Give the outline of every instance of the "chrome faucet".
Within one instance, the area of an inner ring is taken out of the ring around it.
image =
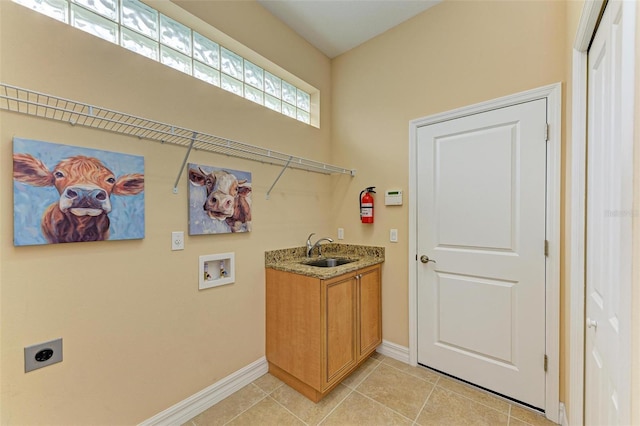
[[[334,241],[330,238],[326,237],[318,240],[313,245],[311,242],[311,237],[316,234],[314,233],[313,233],[309,235],[306,244],[307,249],[306,253],[307,257],[311,257],[311,255],[313,251],[317,246],[318,250],[318,255],[320,258],[321,254],[321,247],[320,243],[323,241],[333,242]]]

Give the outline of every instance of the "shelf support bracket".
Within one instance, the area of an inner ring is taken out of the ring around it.
[[[178,193],[178,184],[180,180],[181,176],[183,172],[189,156],[192,149],[195,141],[197,137],[197,132],[194,131],[192,137],[190,144],[183,161],[179,172],[175,182],[174,184],[173,193],[176,194]]]
[[[290,156],[287,162],[269,189],[266,194],[266,199],[269,200],[270,198],[270,194],[272,190],[290,164],[294,156]]]

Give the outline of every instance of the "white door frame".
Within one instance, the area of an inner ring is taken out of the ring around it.
[[[572,130],[571,149],[571,213],[570,226],[571,234],[569,271],[570,275],[570,298],[569,333],[570,337],[569,354],[569,379],[570,389],[569,404],[569,424],[581,425],[584,421],[584,356],[585,344],[584,337],[585,315],[585,256],[586,174],[587,85],[588,48],[593,37],[602,8],[604,0],[592,0],[584,2],[573,46],[572,71],[572,109],[571,126]],[[633,129],[633,108],[623,106],[622,110],[626,112],[622,120],[623,128],[629,126]],[[635,1],[624,5],[630,9],[624,13],[635,23]],[[631,31],[630,37],[635,37],[635,24],[630,27],[624,26],[623,31]]]
[[[547,98],[547,120],[549,127],[547,159],[547,239],[549,243],[549,255],[546,259],[546,319],[545,342],[548,361],[545,395],[545,409],[547,418],[557,423],[559,418],[559,318],[560,294],[559,290],[560,278],[560,236],[561,148],[561,82],[539,88],[413,120],[409,124],[409,260],[409,363],[413,366],[417,365],[417,252],[417,195],[416,190],[417,184],[416,155],[417,131],[419,127],[543,98]]]

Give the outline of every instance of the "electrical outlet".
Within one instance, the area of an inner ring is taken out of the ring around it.
[[[172,232],[172,250],[183,250],[184,248],[184,234],[181,230],[177,232]]]
[[[342,228],[338,228],[337,233],[337,239],[339,240],[343,240],[344,238],[344,229]]]
[[[390,232],[390,242],[398,242],[398,230],[396,229],[391,229]]]
[[[25,368],[25,373],[63,361],[62,344],[62,338],[58,338],[50,341],[29,346],[24,348]]]

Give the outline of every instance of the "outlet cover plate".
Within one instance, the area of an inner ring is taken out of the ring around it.
[[[58,338],[50,341],[32,345],[24,348],[25,366],[25,373],[44,367],[57,363],[62,362],[63,358],[62,342],[62,338]],[[37,360],[37,358],[43,360]]]

